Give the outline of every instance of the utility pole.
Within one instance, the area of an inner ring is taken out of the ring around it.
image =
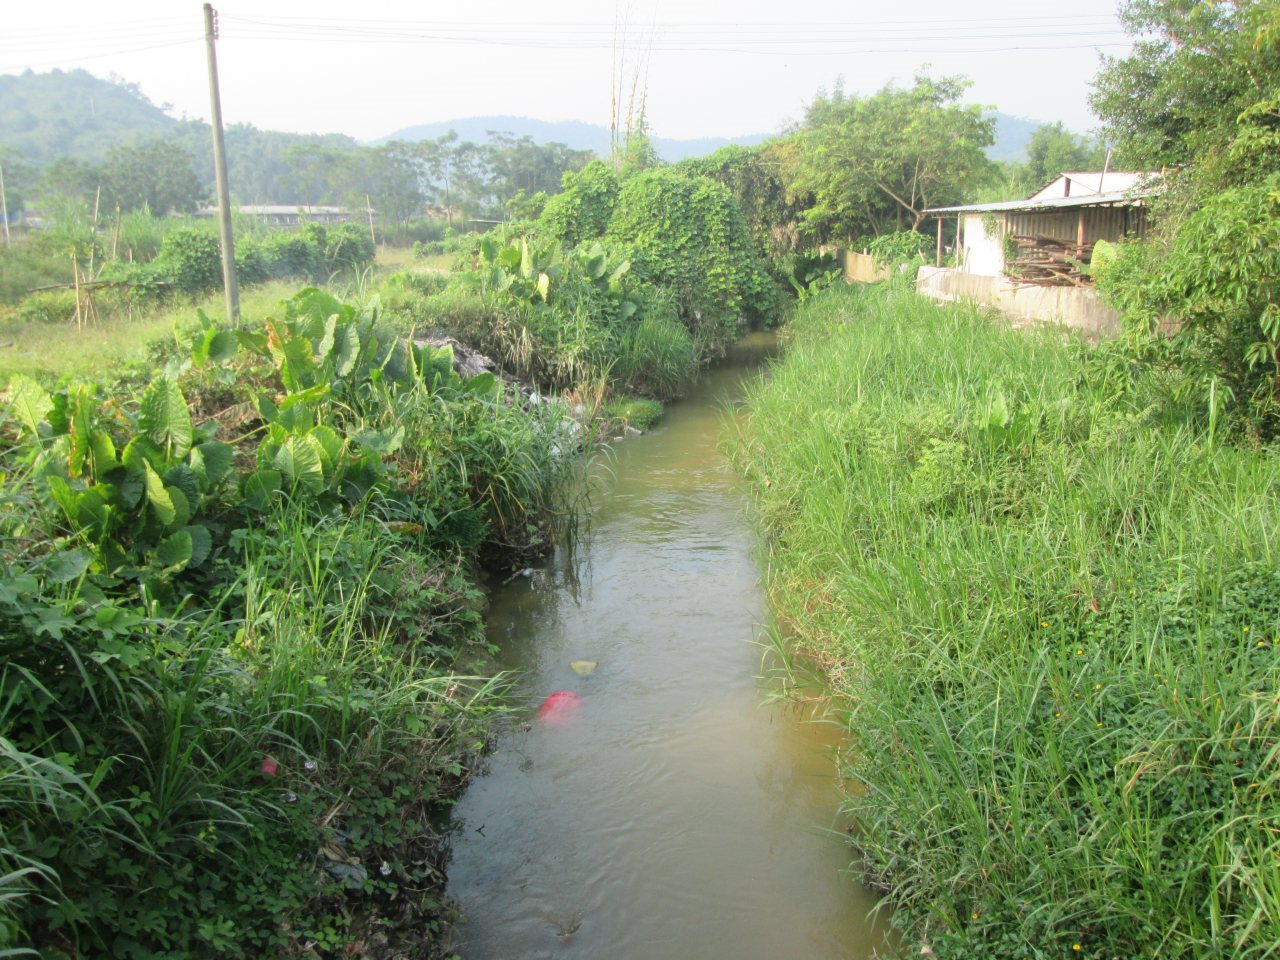
[[[9,247],[11,243],[8,211],[7,208],[7,199],[5,191],[3,171],[2,165],[0,165],[0,213],[3,217],[4,227],[5,246]]]
[[[205,3],[203,7],[211,103],[211,122],[216,184],[219,213],[224,289],[228,322],[235,325],[239,318],[239,303],[234,256],[234,244],[228,183],[215,47],[217,36],[215,13],[210,3]]]

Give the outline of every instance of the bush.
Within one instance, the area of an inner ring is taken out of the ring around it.
[[[326,233],[324,240],[325,259],[332,270],[357,272],[371,264],[376,256],[376,247],[368,231],[352,223],[345,223]]]
[[[619,178],[611,166],[596,159],[577,172],[566,172],[563,177],[563,192],[549,198],[540,216],[539,224],[548,234],[569,247],[604,236],[620,192]]]
[[[174,291],[195,296],[217,288],[222,282],[221,249],[218,237],[207,231],[190,228],[183,228],[168,232],[161,244],[159,252],[149,266],[156,280]]]
[[[672,291],[680,318],[689,326],[696,342],[714,351],[722,349],[735,335],[740,318],[770,320],[776,315],[777,292],[758,258],[739,207],[726,187],[705,178],[688,178],[669,170],[654,169],[633,177],[623,185],[608,230],[609,238],[627,247],[634,271],[644,280]]]
[[[906,230],[878,236],[869,241],[867,248],[876,265],[913,279],[918,266],[926,262],[926,252],[930,239],[916,230]]]
[[[608,419],[611,431],[628,427],[642,431],[648,430],[660,420],[663,412],[662,404],[656,400],[640,398],[621,398],[607,402],[603,410],[604,416]]]
[[[435,955],[445,845],[432,826],[457,785],[463,762],[484,744],[483,718],[497,707],[493,682],[451,674],[456,658],[481,643],[480,594],[465,574],[496,541],[507,552],[533,550],[558,516],[571,447],[556,408],[505,404],[491,376],[461,381],[447,352],[409,345],[379,324],[373,305],[361,312],[312,289],[293,298],[260,329],[229,331],[204,320],[190,341],[186,380],[153,375],[137,397],[85,383],[64,384],[52,396],[24,377],[11,383],[0,457],[0,685],[0,954],[35,945],[47,956],[227,957],[351,954],[369,928],[397,934],[397,955]],[[229,395],[259,423],[228,444],[203,412]]]
[[[76,313],[76,295],[74,290],[57,290],[53,291],[41,291],[30,294],[22,300],[18,307],[17,314],[23,321],[46,324],[66,323],[73,319]]]

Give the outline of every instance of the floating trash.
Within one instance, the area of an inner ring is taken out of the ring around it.
[[[578,694],[568,691],[558,691],[549,695],[538,710],[538,719],[544,723],[553,726],[565,723],[575,715],[581,703],[581,698]]]

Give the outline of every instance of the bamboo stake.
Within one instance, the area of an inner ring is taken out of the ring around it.
[[[98,224],[101,192],[101,187],[99,183],[96,191],[91,228],[91,239],[89,265],[87,276],[92,280],[94,276],[94,272],[96,248],[96,236]]]
[[[78,331],[83,329],[83,322],[81,306],[80,273],[78,266],[78,254],[73,250],[71,256],[73,268],[73,280],[76,304],[75,318]]]

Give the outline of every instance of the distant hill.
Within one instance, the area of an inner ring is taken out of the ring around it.
[[[11,148],[28,163],[40,168],[62,156],[90,162],[100,161],[112,146],[165,136],[181,123],[147,98],[136,85],[102,80],[83,70],[38,72],[27,71],[19,75],[0,75],[0,144]]]
[[[438,138],[453,131],[464,141],[485,142],[491,133],[507,133],[517,137],[528,136],[535,142],[541,144],[557,142],[578,150],[589,150],[603,156],[610,152],[610,131],[605,126],[578,121],[553,122],[514,116],[485,116],[464,118],[403,128],[372,142],[381,143],[393,140],[419,141]],[[726,145],[735,144],[748,146],[761,143],[771,135],[760,133],[730,138],[705,138],[683,139],[652,137],[651,141],[660,158],[668,162],[709,154]]]
[[[1022,161],[1026,159],[1026,148],[1034,131],[1045,122],[1006,114],[997,111],[992,114],[996,118],[995,133],[995,142],[986,152],[993,161]]]
[[[176,118],[150,100],[135,84],[99,78],[83,70],[53,71],[46,73],[25,72],[19,75],[0,75],[0,148],[8,148],[24,166],[37,173],[60,157],[93,165],[102,161],[113,148],[160,139],[179,145],[190,155],[197,173],[211,189],[214,180],[210,127],[202,121]],[[248,124],[230,124],[225,131],[229,174],[236,196],[246,202],[305,202],[309,200],[290,179],[283,154],[293,145],[306,144],[348,151],[358,146],[356,139],[340,134],[315,135],[259,130]]]

